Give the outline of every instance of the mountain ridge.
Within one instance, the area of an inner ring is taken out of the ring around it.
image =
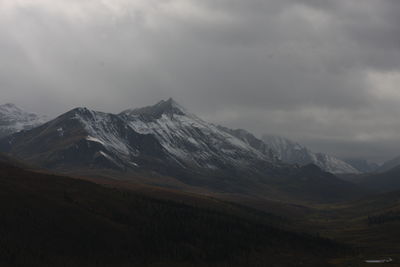
[[[40,116],[34,113],[24,111],[24,110],[11,103],[7,103],[0,106],[0,138],[1,138],[19,131],[24,130],[28,130],[40,125],[44,123],[48,119],[44,116]]]
[[[349,173],[361,173],[357,169],[344,161],[324,153],[316,153],[298,143],[283,137],[274,135],[270,135],[264,134],[262,140],[274,150],[282,161],[291,164],[297,164],[304,165],[312,163],[317,165],[322,169],[326,171],[338,174]]]
[[[115,177],[129,177],[129,173],[155,173],[176,178],[184,184],[226,192],[236,192],[284,197],[295,195],[300,198],[311,199],[339,199],[358,195],[357,190],[353,186],[318,168],[296,166],[281,162],[264,143],[249,132],[225,129],[206,122],[183,109],[171,99],[141,109],[127,110],[119,114],[113,114],[95,111],[84,108],[75,108],[44,124],[28,131],[19,132],[0,140],[0,151],[25,160],[29,163],[53,170],[64,172],[89,170],[100,173],[104,170],[115,170]]]

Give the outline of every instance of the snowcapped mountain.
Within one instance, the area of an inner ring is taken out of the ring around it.
[[[271,162],[275,160],[266,149],[262,150],[254,147],[233,135],[221,130],[217,127],[204,121],[188,112],[173,100],[169,99],[153,106],[137,109],[127,110],[117,115],[93,111],[83,108],[77,108],[35,129],[14,134],[0,143],[1,150],[23,158],[28,154],[31,161],[40,165],[53,168],[65,168],[69,165],[92,166],[105,166],[117,169],[149,167],[154,168],[206,169],[212,170],[233,169],[239,169],[243,170],[259,162]]]
[[[218,169],[228,167],[248,167],[256,161],[262,161],[271,162],[275,160],[269,153],[269,151],[258,149],[246,142],[212,124],[206,122],[194,115],[188,112],[171,98],[170,100],[160,102],[154,106],[137,109],[126,110],[119,115],[127,121],[129,126],[138,133],[143,134],[149,134],[155,137],[159,142],[168,156],[182,166],[201,168]]]
[[[17,132],[0,140],[0,151],[35,165],[58,171],[83,175],[89,174],[96,176],[112,172],[112,178],[135,179],[131,177],[158,176],[157,185],[167,185],[170,179],[179,181],[177,186],[186,185],[202,187],[220,192],[242,192],[285,199],[295,196],[304,199],[339,199],[355,195],[354,186],[323,171],[315,165],[299,166],[282,163],[268,145],[244,130],[232,130],[208,123],[187,111],[173,100],[169,99],[148,107],[126,110],[117,115],[94,111],[84,108],[76,108],[42,125],[30,130]]]
[[[43,118],[24,111],[11,104],[0,106],[0,120],[3,133],[19,132],[0,142],[0,148],[6,152],[13,153],[22,158],[27,155],[34,163],[48,167],[67,168],[68,164],[86,166],[105,166],[117,169],[137,168],[148,166],[152,168],[175,169],[211,170],[253,171],[255,165],[279,165],[281,160],[286,163],[304,165],[313,163],[326,171],[336,173],[354,173],[358,171],[346,163],[329,155],[312,152],[306,148],[292,141],[278,137],[266,136],[261,140],[245,130],[234,130],[208,123],[188,111],[172,99],[168,99],[151,106],[135,109],[129,109],[117,114],[111,114],[93,111],[83,108],[76,108],[39,127],[33,128],[43,123]],[[151,164],[157,161],[158,165]],[[32,129],[31,131],[18,131]]]
[[[45,122],[46,118],[42,116],[38,116],[37,114],[27,112],[19,108],[15,104],[7,103],[9,104],[0,105],[0,138],[22,130],[26,130],[31,129]]]
[[[271,135],[265,135],[261,138],[267,145],[277,153],[279,159],[286,163],[304,165],[312,163],[318,166],[322,169],[328,172],[335,173],[360,173],[357,169],[353,167],[349,164],[341,160],[329,155],[321,153],[315,153],[303,146],[297,143],[285,138],[277,136]]]
[[[117,115],[100,112],[92,111],[85,108],[77,108],[66,113],[51,121],[29,131],[18,132],[0,141],[0,149],[5,152],[9,153],[23,159],[29,159],[30,162],[44,167],[58,169],[67,169],[72,166],[77,167],[96,167],[116,169],[124,169],[128,167],[137,167],[140,154],[142,160],[146,155],[151,155],[158,152],[161,148],[155,139],[150,136],[138,134],[133,130]]]

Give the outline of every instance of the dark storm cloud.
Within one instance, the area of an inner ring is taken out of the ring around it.
[[[156,102],[162,98],[173,97],[189,109],[208,120],[229,126],[246,128],[260,134],[265,132],[281,134],[305,143],[315,149],[333,153],[342,157],[357,156],[381,160],[400,153],[399,89],[400,77],[400,3],[396,0],[366,0],[362,1],[328,0],[154,0],[140,1],[118,0],[83,0],[79,1],[53,0],[3,0],[0,5],[0,83],[2,102],[15,102],[26,108],[55,115],[75,106],[88,106],[95,109],[113,112]],[[348,144],[354,144],[354,149],[350,151]]]

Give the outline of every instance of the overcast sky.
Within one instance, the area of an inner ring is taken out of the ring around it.
[[[235,128],[245,128],[259,135],[263,133],[279,134],[301,142],[318,151],[328,152],[341,157],[360,157],[381,161],[400,154],[400,0],[163,0],[0,0],[0,102],[12,102],[28,110],[55,116],[77,106],[83,106],[108,112],[118,112],[127,108],[151,104],[172,96],[185,107],[208,121]]]

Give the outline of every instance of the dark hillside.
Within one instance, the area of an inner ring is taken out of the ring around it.
[[[250,211],[237,212],[237,206],[225,211],[185,204],[169,200],[159,200],[142,194],[106,188],[89,182],[63,177],[28,171],[0,162],[0,265],[5,266],[296,266],[302,263],[306,266],[326,266],[326,259],[337,255],[344,248],[328,240],[278,229],[268,222],[274,217],[261,213],[245,216]]]
[[[372,191],[379,192],[387,192],[400,190],[400,165],[394,168],[381,173],[375,173],[363,176],[359,180],[359,185],[360,185]]]

